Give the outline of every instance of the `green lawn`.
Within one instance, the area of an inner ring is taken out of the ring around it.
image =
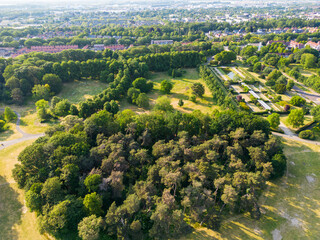
[[[12,177],[11,172],[17,162],[17,158],[20,152],[27,146],[31,144],[34,140],[29,140],[9,147],[0,151],[0,239],[7,240],[15,239],[16,240],[36,240],[49,239],[39,233],[37,229],[36,218],[35,213],[30,213],[24,205],[24,191],[18,188]]]
[[[80,81],[76,81],[68,83],[64,83],[62,91],[58,94],[58,97],[61,97],[67,99],[72,103],[77,104],[80,102],[92,97],[93,96],[100,93],[105,89],[107,88],[107,84],[96,80],[82,80]]]
[[[320,183],[319,179],[320,165],[320,146],[299,143],[289,140],[284,140],[284,150],[288,160],[288,170],[284,177],[275,181],[267,182],[267,188],[263,193],[259,201],[263,213],[260,220],[254,220],[250,218],[248,214],[239,215],[223,221],[219,232],[204,228],[197,229],[192,233],[180,239],[193,239],[202,240],[207,239],[211,240],[216,239],[280,239],[280,234],[283,239],[320,239],[319,227],[320,223]]]
[[[178,110],[185,112],[191,112],[194,110],[199,110],[205,113],[211,113],[215,109],[219,109],[219,107],[213,104],[212,95],[210,91],[203,81],[199,76],[198,72],[194,69],[186,69],[186,73],[181,77],[173,79],[172,77],[169,77],[167,73],[163,72],[158,72],[152,74],[150,79],[154,82],[154,88],[151,93],[148,94],[150,101],[151,109],[155,102],[158,97],[163,95],[160,91],[160,84],[162,80],[170,80],[174,85],[173,89],[171,90],[171,94],[166,95],[171,98],[173,107]],[[195,103],[187,99],[192,93],[191,87],[193,83],[198,82],[202,83],[205,87],[205,93],[202,98],[197,97],[197,102]],[[138,113],[147,112],[147,111],[130,104],[125,99],[120,102],[121,110],[129,108]],[[184,105],[181,107],[177,106],[180,98],[184,101]]]

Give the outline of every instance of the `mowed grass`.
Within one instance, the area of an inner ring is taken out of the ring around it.
[[[177,78],[173,78],[169,76],[166,72],[161,72],[153,73],[150,78],[154,84],[154,88],[148,95],[150,99],[150,110],[155,103],[157,98],[165,95],[160,92],[160,84],[163,80],[167,80],[171,81],[174,85],[171,93],[166,95],[168,97],[171,98],[171,103],[174,108],[182,112],[187,112],[189,113],[195,110],[199,110],[204,113],[211,113],[215,109],[220,109],[219,106],[214,105],[211,92],[210,91],[204,82],[200,77],[196,69],[185,69],[186,73],[181,77]],[[202,98],[197,97],[197,101],[195,103],[187,99],[192,95],[192,90],[191,88],[192,84],[197,82],[202,83],[205,87],[205,93]],[[121,110],[128,109],[128,108],[134,111],[139,113],[148,112],[148,111],[128,103],[126,99],[120,101]],[[177,106],[180,99],[182,99],[185,104],[181,107]]]
[[[0,240],[9,240],[13,239],[18,240],[36,240],[49,239],[41,235],[37,229],[36,218],[35,214],[29,212],[25,206],[24,199],[24,191],[18,188],[12,176],[12,170],[14,165],[18,163],[17,158],[20,152],[27,146],[31,144],[34,140],[31,140],[22,142],[4,149],[0,151]]]
[[[72,103],[76,104],[89,98],[91,98],[95,95],[100,93],[105,89],[106,89],[108,85],[99,81],[95,80],[85,80],[77,81],[76,79],[76,81],[68,83],[64,83],[62,91],[58,94],[58,97],[64,98],[69,100]]]
[[[261,220],[254,220],[247,214],[233,216],[229,219],[223,221],[219,231],[214,231],[205,228],[195,229],[194,232],[180,239],[200,240],[209,239],[271,239],[320,239],[320,173],[320,146],[295,142],[291,140],[284,140],[284,151],[288,160],[288,168],[285,176],[277,180],[267,182],[267,188],[263,193],[259,200],[262,213]]]

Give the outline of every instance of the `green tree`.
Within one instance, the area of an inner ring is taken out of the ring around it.
[[[276,113],[273,113],[267,117],[268,122],[269,121],[271,128],[276,129],[277,129],[280,124],[280,115]]]
[[[301,106],[305,104],[306,102],[306,100],[299,96],[293,96],[290,101],[290,105],[291,104],[295,106]]]
[[[302,109],[293,109],[288,116],[288,120],[287,120],[289,124],[290,124],[295,128],[296,128],[304,124],[304,114]]]
[[[48,84],[50,88],[51,91],[55,94],[59,93],[61,91],[62,87],[62,81],[58,75],[54,74],[45,74],[42,79],[42,84],[44,85]]]
[[[144,78],[138,78],[134,80],[132,84],[134,88],[138,89],[143,93],[147,93],[152,90],[153,86],[153,82],[152,81],[148,81]]]
[[[55,105],[54,112],[57,116],[61,116],[61,117],[69,115],[70,111],[71,104],[70,103],[67,99],[64,99],[62,100]]]
[[[300,61],[304,68],[308,69],[309,68],[313,68],[317,66],[317,56],[316,58],[313,54],[307,53],[303,54],[302,53],[301,59]]]
[[[98,174],[94,174],[87,176],[84,182],[85,185],[89,192],[97,192],[99,189],[99,185],[100,185],[102,181],[102,177]]]
[[[167,80],[163,80],[160,85],[160,91],[166,94],[169,94],[173,87],[173,84],[171,82]]]
[[[83,218],[82,221],[78,224],[78,228],[79,236],[84,240],[95,240],[99,238],[100,233],[103,223],[103,221],[101,217],[96,217],[95,215],[91,215],[91,216]]]
[[[15,112],[9,107],[5,107],[4,114],[4,118],[6,122],[10,122],[16,120],[17,118],[17,116]]]
[[[88,213],[90,215],[95,214],[93,215],[99,216],[101,215],[103,211],[102,210],[102,200],[100,196],[95,191],[94,193],[88,194],[85,197],[83,201],[83,206],[84,204],[85,209]]]
[[[50,115],[48,111],[49,107],[49,105],[48,101],[47,101],[43,99],[42,99],[40,100],[39,100],[35,103],[37,111],[38,119],[39,117],[40,121],[44,121],[49,119],[50,117]]]
[[[147,109],[149,106],[149,99],[147,95],[148,94],[143,93],[140,93],[138,97],[135,102],[136,102],[136,104],[140,107]]]
[[[154,107],[154,110],[158,110],[168,112],[172,112],[174,110],[172,105],[171,104],[171,99],[165,96],[161,96],[163,97],[159,97],[156,101],[156,103]]]
[[[44,85],[38,85],[40,84],[36,85],[35,85],[32,90],[33,96],[33,98],[37,100],[42,99],[48,100],[50,96],[50,88],[48,84]]]
[[[182,107],[184,104],[183,100],[181,99],[179,99],[178,106]]]
[[[315,106],[315,107],[311,109],[311,114],[313,117],[314,121],[320,122],[320,105],[319,105]]]
[[[193,94],[198,95],[196,96],[202,97],[205,92],[205,88],[204,88],[203,84],[199,83],[194,83],[191,87],[191,88],[193,92]]]

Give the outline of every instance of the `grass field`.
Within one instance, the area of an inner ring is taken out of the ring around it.
[[[194,110],[199,110],[204,113],[211,113],[215,109],[219,109],[219,107],[214,104],[212,98],[212,94],[203,81],[199,76],[198,72],[194,69],[186,69],[186,73],[181,77],[173,79],[173,78],[168,76],[167,73],[153,73],[150,79],[154,82],[154,88],[151,93],[148,94],[150,101],[151,109],[155,102],[158,97],[163,95],[160,91],[160,84],[162,80],[170,80],[174,85],[173,89],[171,90],[171,94],[166,95],[171,98],[173,107],[178,110],[185,112],[191,112]],[[195,103],[187,99],[192,93],[191,87],[193,83],[198,82],[202,83],[205,87],[205,93],[202,98],[197,97],[197,102]],[[121,110],[129,108],[138,113],[147,112],[147,111],[143,109],[128,103],[127,100],[123,100],[120,102]],[[184,101],[184,105],[181,107],[177,106],[180,98]]]
[[[96,80],[83,80],[79,81],[75,81],[70,83],[65,83],[62,90],[58,95],[60,97],[67,99],[72,103],[77,104],[80,102],[92,97],[92,96],[100,93],[105,89],[107,88],[107,84]]]
[[[24,205],[24,191],[18,188],[12,177],[11,172],[17,162],[18,154],[27,146],[31,144],[34,140],[30,140],[9,147],[0,151],[0,240],[37,240],[48,239],[40,234],[37,229],[36,222],[36,218],[35,214],[29,212]]]
[[[319,230],[320,222],[320,182],[319,178],[320,166],[320,147],[318,146],[298,143],[290,140],[284,140],[284,150],[288,160],[288,168],[287,172],[283,178],[267,183],[267,187],[260,199],[260,204],[263,214],[259,221],[251,219],[248,214],[236,216],[222,222],[221,228],[219,232],[214,231],[204,228],[197,229],[192,233],[180,239],[200,240],[209,239],[209,240],[218,239],[276,239],[320,239],[320,234]]]

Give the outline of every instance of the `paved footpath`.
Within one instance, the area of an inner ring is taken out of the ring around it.
[[[20,123],[21,115],[17,112],[15,110],[15,112],[17,116],[16,128],[18,132],[22,134],[22,137],[17,139],[6,141],[4,141],[0,142],[0,150],[1,150],[12,145],[22,142],[27,140],[36,139],[45,135],[44,133],[38,134],[30,134],[23,131],[20,127]],[[3,111],[5,109],[0,109],[0,111]]]

